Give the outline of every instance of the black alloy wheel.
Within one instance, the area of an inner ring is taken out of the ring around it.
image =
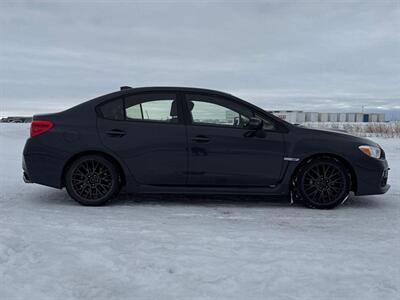
[[[118,170],[114,164],[103,156],[97,155],[90,155],[81,157],[74,161],[68,169],[65,180],[67,191],[72,198],[83,205],[89,205],[96,206],[105,204],[109,200],[116,195],[119,190],[120,183]]]
[[[297,198],[307,206],[314,208],[333,208],[346,200],[349,195],[351,182],[349,173],[345,166],[339,161],[333,158],[327,158],[319,158],[313,159],[308,162],[299,169],[294,179],[294,192]]]

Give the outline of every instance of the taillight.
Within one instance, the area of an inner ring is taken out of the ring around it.
[[[33,137],[37,136],[49,130],[54,127],[54,126],[53,122],[49,121],[33,120],[31,124],[30,132],[30,136]]]

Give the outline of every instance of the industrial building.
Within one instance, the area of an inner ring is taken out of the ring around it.
[[[32,117],[18,116],[11,116],[9,117],[5,117],[0,119],[0,122],[3,123],[30,123],[32,121]]]
[[[307,122],[369,122],[385,122],[385,113],[342,113],[313,112],[295,111],[269,111],[272,113],[282,119],[293,124],[297,123],[299,124]]]

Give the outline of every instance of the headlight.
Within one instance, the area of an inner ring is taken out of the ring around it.
[[[376,158],[380,158],[381,156],[381,149],[379,147],[367,145],[363,145],[358,147],[363,153],[371,157]]]

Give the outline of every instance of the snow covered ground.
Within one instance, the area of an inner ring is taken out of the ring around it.
[[[29,124],[0,124],[0,299],[190,299],[399,299],[400,295],[400,154],[400,139],[376,139],[386,151],[391,168],[390,181],[392,189],[384,196],[351,197],[343,206],[331,211],[312,210],[275,201],[256,198],[216,198],[202,197],[190,198],[165,196],[135,197],[123,195],[109,206],[96,208],[82,207],[68,198],[65,191],[23,183],[21,177],[21,152],[28,133]]]

